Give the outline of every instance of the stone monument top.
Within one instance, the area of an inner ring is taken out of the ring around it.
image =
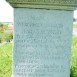
[[[77,0],[5,0],[8,2],[15,8],[21,7],[30,8],[34,8],[39,9],[37,8],[44,9],[49,9],[62,10],[75,10],[77,6]]]

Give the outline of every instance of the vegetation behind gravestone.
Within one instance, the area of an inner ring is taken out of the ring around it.
[[[11,33],[6,34],[8,33],[4,33],[3,38],[2,40],[8,42],[12,41],[13,37],[13,34]]]
[[[3,33],[2,29],[1,31],[0,29],[0,43],[2,43]]]
[[[4,30],[8,30],[8,24],[4,24],[6,25],[3,25],[3,29],[0,30],[0,43],[5,42],[10,42],[13,38],[13,32],[8,31],[10,32],[6,33],[8,32],[4,32]]]
[[[73,20],[74,22],[73,27],[76,28],[77,28],[77,19],[75,17]]]
[[[73,25],[75,29],[76,28],[77,28],[77,23]]]
[[[77,22],[77,18],[74,18],[73,21],[76,22]]]

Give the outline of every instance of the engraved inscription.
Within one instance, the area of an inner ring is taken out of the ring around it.
[[[51,76],[56,77],[68,77],[69,73],[69,64],[70,58],[69,59],[70,52],[69,54],[70,46],[70,42],[71,34],[70,36],[71,29],[70,24],[71,23],[67,22],[70,17],[70,12],[68,11],[60,11],[52,10],[46,11],[48,10],[42,10],[28,9],[21,9],[16,8],[15,11],[15,21],[14,43],[14,53],[13,62],[14,60],[13,67],[13,72],[14,76],[19,77],[51,77]],[[40,13],[37,12],[41,11],[40,12]],[[68,15],[67,17],[65,16]]]

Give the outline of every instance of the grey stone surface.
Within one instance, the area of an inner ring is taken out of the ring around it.
[[[33,9],[19,8],[15,8],[14,13],[15,11],[14,15],[15,19],[14,20],[15,27],[14,28],[14,44],[13,61],[13,73],[14,77],[70,77],[70,55],[71,45],[72,29],[73,15],[73,11],[68,11],[50,10]]]

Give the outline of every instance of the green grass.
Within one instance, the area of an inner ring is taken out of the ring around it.
[[[12,63],[12,44],[8,43],[1,45],[0,46],[0,77],[11,77],[12,69],[12,65],[11,67]]]
[[[77,37],[75,35],[72,40],[72,45],[71,58],[71,77],[77,77]]]

